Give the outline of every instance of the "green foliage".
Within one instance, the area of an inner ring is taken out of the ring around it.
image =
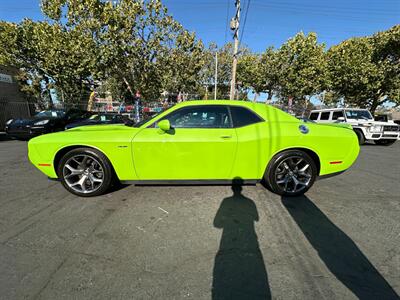
[[[205,98],[212,99],[214,98],[215,77],[215,58],[217,53],[218,59],[217,99],[227,99],[229,96],[233,56],[233,43],[228,43],[219,48],[215,43],[211,43],[208,48],[209,49],[204,50],[203,63],[202,69],[201,69],[199,74],[200,78],[199,94],[204,100]],[[243,56],[247,55],[249,51],[246,47],[241,47],[240,52],[239,59]],[[244,94],[239,92],[239,99],[244,99],[248,97]],[[238,85],[240,86],[241,81],[238,77]]]
[[[0,50],[0,64],[12,65],[22,69],[19,78],[22,89],[28,96],[42,104],[51,100],[50,89],[55,88],[58,95],[70,103],[87,101],[89,92],[100,83],[99,90],[110,92],[115,99],[121,100],[131,98],[138,89],[145,99],[156,99],[164,92],[175,94],[182,93],[195,94],[202,98],[213,98],[215,74],[215,55],[218,55],[218,98],[226,98],[229,93],[233,55],[233,45],[229,43],[221,47],[212,44],[206,49],[194,33],[189,32],[170,16],[160,0],[120,0],[114,4],[101,0],[41,0],[42,10],[47,20],[38,22],[26,19],[19,23],[0,22],[0,42],[3,46]],[[311,96],[319,96],[325,104],[334,105],[340,101],[352,106],[367,107],[374,111],[377,107],[387,101],[400,105],[400,25],[369,37],[349,39],[325,52],[325,45],[318,43],[316,33],[304,34],[300,32],[277,49],[270,47],[260,54],[252,53],[245,47],[241,47],[238,58],[237,81],[241,99],[246,99],[249,89],[256,94],[267,93],[269,101],[274,96],[284,103],[292,96],[295,105],[306,107]]]
[[[25,71],[30,83],[33,77],[40,79],[39,89],[47,90],[52,87],[62,91],[68,102],[87,100],[87,93],[96,82],[107,82],[115,93],[116,87],[121,88],[127,81],[133,93],[138,89],[145,98],[155,99],[164,89],[188,92],[196,88],[199,80],[199,72],[203,65],[203,46],[193,33],[188,32],[168,14],[160,0],[139,1],[129,0],[120,1],[116,4],[99,0],[42,0],[42,11],[50,21],[36,22],[27,19],[18,24],[0,22],[0,41],[9,51],[0,53],[0,62],[17,66]]]
[[[329,69],[331,78],[331,89],[337,95],[344,98],[346,104],[353,106],[365,107],[370,108],[373,113],[379,105],[389,101],[400,104],[400,30],[400,26],[396,26],[387,31],[378,33],[371,37],[353,38],[345,41],[336,46],[332,47],[328,52]]]
[[[306,36],[301,32],[282,45],[278,52],[278,64],[277,64],[279,83],[278,92],[281,98],[286,99],[293,96],[294,101],[303,101],[310,97],[323,91],[327,83],[327,63],[324,50],[325,44],[318,44],[316,33],[310,33]]]
[[[268,94],[267,100],[271,100],[274,93],[277,92],[279,85],[279,59],[278,52],[272,47],[268,47],[264,53],[258,54],[249,53],[241,57],[238,63],[238,79],[242,82],[244,87],[253,90],[257,94],[264,92]]]

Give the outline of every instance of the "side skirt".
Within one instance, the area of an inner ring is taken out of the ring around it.
[[[147,185],[178,185],[176,186],[183,185],[232,185],[234,182],[234,180],[122,180],[124,181],[119,181],[123,184]],[[246,179],[241,182],[241,184],[250,185],[254,185],[259,182],[260,182],[260,180],[254,179]]]

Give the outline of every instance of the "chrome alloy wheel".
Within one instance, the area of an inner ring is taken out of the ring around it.
[[[284,192],[289,193],[297,193],[305,189],[310,185],[312,177],[312,169],[309,163],[303,158],[299,156],[290,156],[281,161],[276,169],[275,174],[275,182]]]
[[[72,189],[77,192],[82,193],[91,193],[99,189],[102,184],[104,180],[104,173],[103,168],[99,162],[96,158],[90,155],[86,154],[78,154],[73,156],[67,160],[63,167],[63,177],[67,185]]]

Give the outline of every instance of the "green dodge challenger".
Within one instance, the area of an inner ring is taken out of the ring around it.
[[[264,104],[241,101],[214,100],[216,101],[189,101],[181,103],[148,120],[138,123],[132,127],[124,125],[99,125],[78,127],[62,132],[43,135],[30,140],[28,146],[29,159],[36,167],[50,178],[59,179],[67,190],[79,196],[95,196],[106,192],[115,180],[125,183],[148,184],[220,184],[232,182],[235,178],[239,178],[245,183],[255,183],[261,181],[272,191],[280,195],[293,196],[305,193],[313,184],[316,178],[340,173],[349,168],[357,158],[359,151],[358,140],[350,125],[305,123],[278,109]]]

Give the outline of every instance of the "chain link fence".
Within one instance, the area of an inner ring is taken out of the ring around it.
[[[201,100],[205,100],[196,96],[187,94],[185,95],[169,95],[159,100],[154,101],[138,100],[127,103],[114,101],[110,98],[94,98],[90,111],[96,113],[119,113],[127,115],[131,119],[137,122],[144,118],[150,117],[182,101]],[[67,103],[60,101],[55,102],[51,105],[46,106],[25,102],[13,102],[5,101],[0,99],[0,131],[4,131],[5,125],[9,119],[24,118],[32,116],[38,112],[47,109],[51,109],[67,111],[71,109],[88,110],[88,99],[80,99],[72,103]],[[308,117],[310,110],[300,106],[289,106],[275,102],[267,103],[273,106],[298,117]],[[207,98],[210,100],[214,98]]]
[[[28,102],[13,102],[5,101],[4,99],[0,99],[0,132],[4,131],[6,122],[10,119],[15,118],[23,118],[30,117],[35,110],[34,106],[30,105]]]

